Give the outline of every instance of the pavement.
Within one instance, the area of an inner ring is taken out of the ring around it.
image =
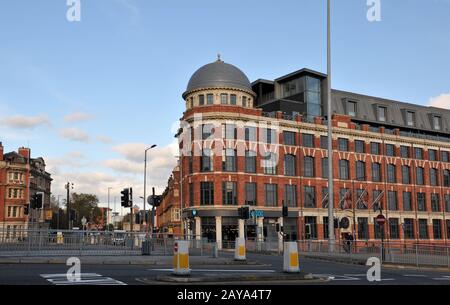
[[[172,256],[81,256],[79,258],[82,264],[87,265],[172,265]],[[48,256],[50,257],[42,256],[37,256],[35,257],[0,257],[0,264],[65,264],[67,260],[70,256]],[[240,261],[236,261],[230,257],[223,257],[215,258],[203,256],[189,256],[190,264],[194,266],[199,265],[258,265],[262,264],[254,260]]]

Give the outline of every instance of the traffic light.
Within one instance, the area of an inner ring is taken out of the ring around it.
[[[162,201],[162,196],[160,195],[153,195],[150,198],[150,202],[148,203],[155,207],[159,207]]]
[[[76,210],[72,209],[70,211],[70,220],[74,221],[75,223],[77,220],[77,214]]]
[[[129,207],[129,189],[123,189],[125,190],[121,191],[121,206],[124,207]]]
[[[43,207],[43,193],[37,193],[35,194],[36,200],[36,209],[42,209]]]
[[[137,224],[141,224],[141,217],[140,213],[137,213],[135,216],[135,223]]]
[[[27,206],[24,206],[24,215],[29,215],[29,205],[25,205]]]
[[[282,217],[288,217],[288,208],[287,206],[283,206],[282,209]]]
[[[132,207],[133,203],[133,192],[132,188],[129,188],[129,194],[128,201],[129,207]]]
[[[240,219],[244,219],[245,220],[250,218],[250,208],[248,206],[244,206],[239,208],[238,209],[238,215]]]
[[[43,193],[37,193],[32,196],[31,195],[30,201],[30,205],[31,209],[42,209],[43,207]]]
[[[283,226],[280,225],[280,223],[276,223],[276,231],[279,232],[283,232]]]
[[[188,229],[191,230],[193,229],[193,223],[194,222],[190,221],[188,223]]]
[[[338,218],[334,218],[334,228],[337,229],[339,228],[339,219]]]

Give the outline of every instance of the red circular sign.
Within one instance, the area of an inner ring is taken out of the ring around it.
[[[376,218],[376,222],[380,225],[384,225],[386,221],[386,220],[385,216],[380,214],[380,216],[379,214]]]

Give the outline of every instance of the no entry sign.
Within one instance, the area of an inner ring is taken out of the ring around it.
[[[376,222],[380,225],[384,225],[386,221],[386,219],[384,215],[381,214],[376,217]]]

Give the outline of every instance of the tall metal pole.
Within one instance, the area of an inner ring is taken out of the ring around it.
[[[331,95],[331,7],[330,0],[327,0],[327,112],[328,134],[328,192],[329,196],[328,213],[329,249],[330,252],[334,252],[334,243],[335,239],[334,234],[334,218],[333,214],[334,202],[333,175],[333,149],[332,145],[333,141],[332,136],[332,109],[331,104],[332,100]]]
[[[152,208],[151,219],[153,220],[151,220],[152,238],[154,237],[155,220],[155,206],[153,202]],[[155,189],[156,188],[152,187],[152,197],[155,198]]]
[[[112,188],[113,187],[108,187],[108,204],[106,216],[106,231],[109,231],[109,225],[110,209],[110,191]]]
[[[70,200],[70,182],[67,182],[66,186],[67,194],[66,203],[67,203],[66,207],[67,211],[68,227],[68,230],[71,230],[71,217]]]
[[[147,232],[147,224],[146,220],[147,216],[146,211],[146,179],[147,157],[147,153],[148,149],[145,150],[144,168],[144,193],[143,200],[144,218],[144,222],[143,220],[144,227],[144,231]]]
[[[147,154],[148,150],[149,150],[157,146],[158,145],[152,145],[152,146],[148,148],[145,150],[144,167],[144,193],[143,200],[144,218],[144,222],[143,220],[144,228],[145,232],[148,232],[147,227],[147,223],[146,219],[147,215],[146,210],[146,199],[147,201],[146,194],[146,184],[147,186],[146,180],[147,176],[146,172],[147,164]]]

